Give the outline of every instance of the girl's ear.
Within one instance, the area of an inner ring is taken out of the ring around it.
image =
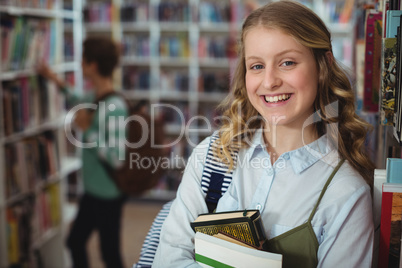
[[[333,55],[331,51],[327,51],[326,54],[327,59],[330,66],[333,64],[334,59]]]

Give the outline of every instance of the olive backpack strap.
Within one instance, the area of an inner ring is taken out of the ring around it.
[[[219,145],[218,140],[219,136],[218,132],[215,132],[211,137],[201,181],[201,186],[206,196],[205,200],[207,204],[209,212],[213,212],[215,209],[220,198],[227,190],[232,180],[232,171],[228,171],[228,166],[222,163],[214,153],[216,149],[219,149]],[[140,257],[137,263],[133,264],[133,268],[151,268],[159,242],[162,225],[169,213],[173,200],[171,200],[163,206],[155,218],[145,239],[140,253]],[[233,159],[237,159],[238,150],[232,153]]]

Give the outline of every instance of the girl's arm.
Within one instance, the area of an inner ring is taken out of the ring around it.
[[[209,139],[206,139],[195,148],[189,160],[183,175],[182,181],[177,192],[176,198],[172,205],[170,212],[163,225],[159,243],[154,262],[152,267],[162,268],[193,267],[201,267],[194,261],[194,235],[196,235],[189,224],[202,213],[207,213],[208,211],[205,201],[205,195],[201,188],[201,178],[204,166],[205,158],[209,143]]]
[[[318,256],[319,262],[318,267],[371,267],[372,260],[373,242],[374,232],[372,210],[372,203],[369,186],[365,185],[355,191],[344,204],[340,212],[337,217],[333,219],[328,228],[324,227],[323,241],[320,246],[318,252]]]

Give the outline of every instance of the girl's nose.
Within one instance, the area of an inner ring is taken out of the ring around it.
[[[272,68],[266,68],[265,71],[263,83],[264,88],[271,90],[273,90],[280,86],[282,82],[276,70]]]

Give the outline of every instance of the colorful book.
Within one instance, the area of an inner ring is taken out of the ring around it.
[[[227,268],[231,267],[248,268],[248,267],[259,268],[267,267],[274,268],[282,268],[282,255],[259,250],[241,245],[236,243],[233,243],[217,237],[208,235],[203,233],[197,232],[195,235],[195,260],[203,267]]]
[[[366,34],[365,38],[366,42],[365,55],[366,59],[365,64],[364,89],[364,96],[363,103],[365,111],[376,112],[378,111],[379,101],[380,84],[381,68],[381,61],[382,19],[382,12],[371,11],[367,16],[366,21]]]
[[[402,185],[402,159],[398,158],[387,158],[386,165],[387,179],[387,183],[401,183]]]
[[[400,17],[402,14],[402,10],[389,10],[387,11],[386,26],[386,37],[390,38],[394,38],[397,34],[397,28],[399,27],[400,23]]]
[[[402,47],[401,42],[402,33],[401,29],[402,27],[398,27],[397,30],[397,55],[396,74],[395,97],[394,120],[394,127],[393,132],[394,136],[398,142],[399,143],[401,144],[402,137],[401,136],[401,118],[402,120],[401,111],[402,111],[401,104],[401,92],[402,86],[401,81],[402,83],[401,71],[402,67],[401,60]],[[402,21],[402,15],[399,20]]]
[[[382,192],[381,217],[380,236],[378,268],[399,267],[401,244],[401,229],[402,207],[402,184],[394,183],[384,183]]]
[[[191,226],[195,232],[201,232],[210,235],[214,235],[221,231],[230,235],[244,242],[252,245],[258,247],[262,246],[264,250],[267,240],[263,226],[259,210],[245,210],[243,211],[234,211],[215,213],[200,214],[198,218],[193,223],[192,221]]]
[[[381,124],[386,125],[392,126],[394,122],[395,100],[396,73],[397,55],[397,38],[383,38],[382,41],[382,64],[381,68],[382,72],[381,89],[381,96],[380,94],[381,102],[380,110]]]

